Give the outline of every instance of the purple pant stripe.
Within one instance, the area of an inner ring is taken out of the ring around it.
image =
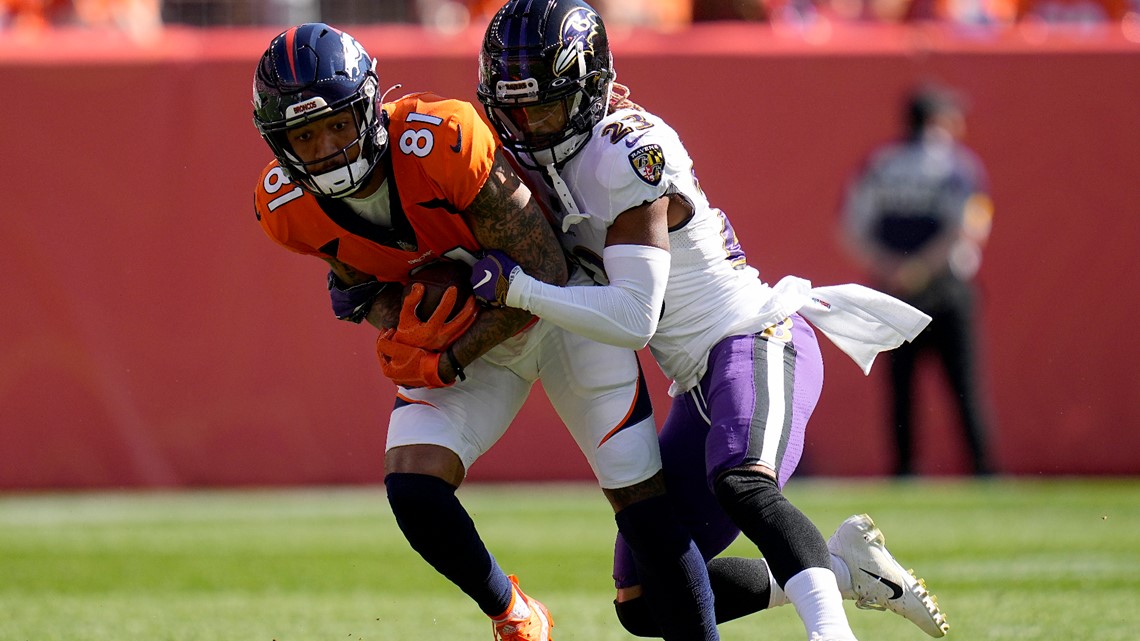
[[[822,390],[824,375],[822,357],[814,330],[807,322],[797,315],[793,317],[793,343],[796,351],[795,376],[790,413],[792,422],[778,480],[782,488],[798,465],[803,450],[807,424],[816,406]]]

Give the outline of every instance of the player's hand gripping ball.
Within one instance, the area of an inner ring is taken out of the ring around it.
[[[398,385],[410,388],[426,387],[431,388],[445,387],[450,384],[442,381],[438,373],[439,365],[442,353],[408,345],[392,339],[397,330],[393,328],[385,330],[378,336],[376,344],[377,355],[383,374]]]
[[[477,305],[471,294],[469,279],[470,268],[466,264],[455,261],[437,261],[411,273],[409,282],[405,288],[402,308],[398,326],[391,337],[394,341],[431,351],[444,351],[456,341],[474,322],[477,314]]]
[[[409,281],[403,292],[405,301],[416,283],[423,285],[424,291],[423,296],[416,309],[417,316],[422,320],[426,321],[442,302],[442,298],[448,288],[455,287],[457,291],[456,305],[452,312],[451,317],[460,312],[472,293],[470,282],[471,268],[466,263],[450,260],[438,260],[411,271]]]

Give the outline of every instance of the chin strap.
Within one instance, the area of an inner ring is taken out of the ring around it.
[[[310,179],[313,184],[322,195],[335,198],[346,196],[360,189],[364,184],[364,179],[370,171],[369,162],[362,157],[349,164],[321,174],[310,174]]]
[[[589,215],[581,213],[567,185],[561,178],[553,164],[546,164],[544,167],[552,182],[553,187],[567,213],[562,220],[562,232],[568,232],[571,226],[589,218]]]

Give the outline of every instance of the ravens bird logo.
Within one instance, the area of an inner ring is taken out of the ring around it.
[[[555,76],[561,76],[570,69],[583,53],[594,54],[593,38],[600,32],[597,13],[580,6],[568,13],[563,20],[560,30],[561,45],[554,61],[553,69]]]

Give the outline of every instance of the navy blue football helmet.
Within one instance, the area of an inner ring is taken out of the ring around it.
[[[347,196],[362,187],[387,150],[388,141],[386,116],[380,106],[379,84],[373,61],[361,45],[348,34],[322,23],[307,23],[289,29],[273,39],[258,64],[253,85],[254,122],[280,164],[293,180],[315,194],[333,197]],[[355,118],[357,138],[335,154],[305,163],[295,154],[286,136],[289,129],[312,122],[342,110],[351,110]],[[339,168],[314,174],[313,168],[327,166],[330,160],[336,160]]]
[[[486,32],[481,52],[478,96],[502,141],[525,166],[559,165],[574,155],[587,141],[593,128],[606,114],[615,75],[606,31],[600,15],[582,0],[510,0],[492,19]]]

